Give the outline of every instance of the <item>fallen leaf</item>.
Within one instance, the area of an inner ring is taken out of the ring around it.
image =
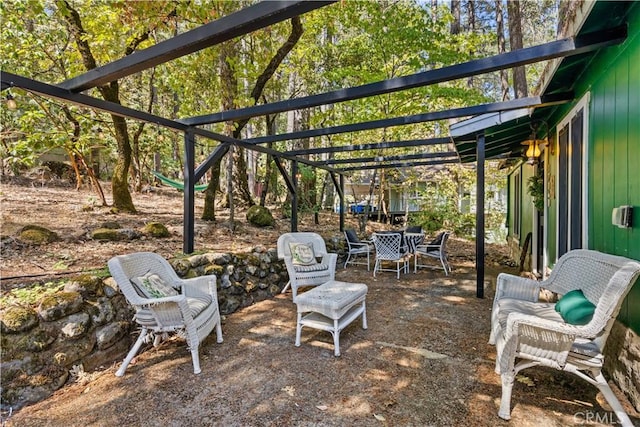
[[[382,421],[386,421],[386,419],[383,415],[375,414],[374,413],[374,416],[377,420]]]
[[[517,381],[527,385],[527,386],[531,387],[535,386],[535,385],[534,381],[530,378],[526,376],[522,375],[517,375],[516,378]]]
[[[289,396],[293,397],[295,392],[295,388],[292,386],[287,386],[283,388],[280,390],[286,392]]]
[[[329,408],[325,405],[317,405],[316,408],[322,411],[324,411],[328,409]]]

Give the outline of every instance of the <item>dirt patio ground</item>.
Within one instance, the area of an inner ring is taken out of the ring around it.
[[[366,283],[369,287],[367,302],[368,330],[357,320],[341,333],[341,357],[334,357],[331,334],[304,328],[301,347],[294,347],[296,310],[290,292],[233,313],[223,320],[224,343],[216,344],[214,333],[200,345],[202,373],[194,376],[189,352],[182,340],[174,339],[140,354],[121,379],[113,376],[119,362],[99,373],[87,375],[57,391],[51,398],[11,414],[2,414],[2,426],[419,426],[542,426],[609,425],[616,422],[596,388],[569,374],[537,367],[522,372],[513,390],[511,423],[500,420],[497,416],[501,387],[498,375],[494,373],[495,348],[487,344],[493,287],[497,273],[510,270],[499,247],[487,245],[487,287],[484,300],[476,298],[476,282],[473,264],[473,243],[453,238],[450,247],[453,274],[446,278],[441,271],[423,270],[396,278],[394,273],[382,272],[375,278],[362,265],[338,270],[338,280]],[[53,267],[62,263],[70,270],[103,266],[111,255],[137,250],[156,250],[167,258],[181,250],[182,205],[180,193],[163,190],[134,196],[140,214],[114,216],[103,206],[86,212],[81,207],[91,200],[91,193],[60,188],[11,185],[0,186],[5,241],[0,268],[3,278],[57,271]],[[261,243],[274,248],[278,233],[287,231],[288,221],[280,217],[272,230],[257,230],[241,222],[233,235],[223,226],[224,216],[215,224],[196,223],[196,247],[218,251],[239,250]],[[167,224],[172,232],[170,239],[101,243],[85,239],[84,233],[104,221],[116,219],[127,227],[136,228],[153,219]],[[41,247],[25,246],[11,236],[27,222],[53,227],[64,239]],[[321,231],[335,234],[335,225],[323,216]],[[635,423],[640,424],[640,416],[620,397]],[[313,224],[302,219],[300,230],[313,230]]]
[[[125,425],[148,426],[353,426],[543,426],[606,425],[617,420],[600,406],[601,399],[595,388],[568,374],[541,368],[525,370],[514,387],[512,421],[508,423],[496,417],[500,394],[499,378],[494,372],[495,350],[487,344],[491,298],[475,298],[475,277],[472,268],[455,266],[450,279],[435,271],[423,271],[396,279],[394,273],[381,273],[375,280],[365,267],[352,267],[338,272],[338,279],[368,283],[367,304],[368,330],[363,330],[358,319],[341,334],[341,357],[334,357],[331,334],[304,328],[301,347],[294,347],[296,310],[289,293],[258,303],[226,317],[223,323],[224,342],[217,345],[213,333],[201,346],[202,373],[194,376],[189,354],[183,342],[174,340],[143,353],[121,378],[114,377],[115,367],[111,367],[85,384],[78,382],[66,386],[49,399],[21,410],[7,420],[7,426],[104,426]],[[639,416],[628,408],[637,423]]]

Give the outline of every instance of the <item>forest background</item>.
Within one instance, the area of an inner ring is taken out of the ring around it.
[[[558,17],[570,14],[577,3],[546,0],[518,1],[399,1],[343,1],[141,72],[88,91],[90,95],[172,119],[196,116],[356,86],[455,64],[553,40],[558,32]],[[55,84],[212,21],[255,3],[244,1],[54,1],[12,0],[1,3],[2,37],[1,69]],[[1,175],[19,175],[37,164],[43,153],[63,149],[77,186],[91,185],[103,206],[108,204],[99,180],[111,179],[113,207],[119,211],[136,212],[131,192],[138,192],[154,181],[154,169],[181,181],[183,136],[167,129],[93,111],[12,88],[17,110],[1,103]],[[538,84],[545,63],[380,96],[246,120],[208,125],[210,130],[246,140],[252,137],[436,111],[528,96]],[[235,206],[274,204],[286,211],[289,203],[286,187],[269,156],[235,146],[209,170],[202,219],[216,220],[216,207],[229,207],[232,224]],[[382,202],[385,188],[401,179],[405,185],[428,181],[416,199],[424,201],[422,223],[446,224],[460,232],[474,221],[459,210],[475,181],[473,166],[443,165],[433,168],[393,169],[355,172],[349,180],[376,184]],[[272,143],[270,147],[283,151],[305,148],[447,136],[449,121],[434,122]],[[301,210],[332,209],[334,197],[331,181],[324,171],[301,167]],[[488,199],[505,188],[505,172],[499,163],[489,162],[486,170]],[[487,229],[497,229],[504,221],[505,206],[490,203]],[[204,160],[219,143],[198,139],[196,164]],[[331,156],[376,156],[374,151],[308,155],[313,160],[324,160]],[[444,147],[428,146],[419,149],[437,151]],[[397,154],[411,154],[411,149],[397,149]]]

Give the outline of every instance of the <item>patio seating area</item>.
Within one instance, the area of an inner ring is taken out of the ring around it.
[[[115,366],[88,384],[75,383],[60,390],[53,408],[51,399],[43,401],[15,414],[7,425],[42,425],[45,419],[50,425],[74,425],[65,409],[65,402],[83,403],[82,425],[97,423],[104,425],[162,425],[179,418],[181,424],[238,426],[257,425],[379,426],[384,425],[564,426],[584,424],[587,417],[599,420],[588,425],[605,425],[616,420],[613,414],[602,409],[597,389],[573,375],[547,368],[532,368],[519,375],[513,388],[511,422],[502,421],[497,415],[501,393],[500,377],[495,372],[495,348],[488,344],[491,311],[496,275],[506,269],[487,271],[487,298],[475,298],[475,272],[471,262],[452,258],[455,274],[446,277],[441,271],[421,269],[398,280],[393,273],[373,276],[364,265],[336,269],[336,280],[367,283],[367,330],[357,320],[346,327],[340,338],[341,357],[334,357],[334,344],[331,334],[311,327],[302,329],[303,346],[296,347],[296,305],[287,293],[245,308],[223,319],[224,342],[218,345],[213,333],[200,346],[201,375],[193,375],[189,352],[182,341],[170,341],[142,353],[130,365],[124,378],[114,378]],[[633,422],[638,423],[640,418],[622,396],[621,400]],[[104,418],[105,406],[117,407],[114,419]],[[134,382],[143,376],[144,383]]]

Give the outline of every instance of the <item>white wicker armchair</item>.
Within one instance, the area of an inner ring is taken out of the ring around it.
[[[202,276],[184,280],[179,278],[169,263],[160,255],[149,252],[138,252],[114,257],[107,262],[112,276],[129,303],[135,308],[136,312],[134,319],[142,328],[140,335],[116,373],[116,376],[123,376],[127,367],[144,342],[153,336],[155,345],[159,344],[162,335],[169,332],[183,331],[192,356],[194,373],[201,373],[198,350],[199,345],[215,327],[218,344],[223,341],[216,286],[216,277],[212,275]],[[181,291],[176,295],[152,298],[146,297],[133,281],[149,273],[155,274],[166,284]]]
[[[283,259],[287,269],[289,277],[289,282],[282,291],[284,293],[290,285],[292,291],[292,297],[295,303],[297,292],[299,287],[320,285],[329,281],[334,280],[337,260],[337,253],[327,253],[325,241],[319,234],[311,232],[294,232],[282,234],[278,239],[277,244],[277,251],[279,259]],[[312,244],[314,260],[306,265],[296,263],[292,254],[291,247],[298,244]],[[317,258],[321,259],[317,263]]]
[[[525,278],[504,274],[498,276],[496,294],[493,303],[490,344],[495,344],[497,349],[496,372],[502,376],[502,397],[498,415],[504,419],[510,419],[510,400],[515,377],[520,370],[538,365],[546,366],[572,373],[598,387],[624,426],[632,426],[630,419],[613,393],[601,371],[604,362],[603,349],[624,298],[640,275],[640,262],[591,250],[573,250],[561,257],[547,280],[540,282]],[[579,289],[583,291],[584,295],[595,307],[592,319],[583,325],[567,324],[563,318],[554,308],[554,304],[538,302],[541,289],[547,289],[560,295]]]

